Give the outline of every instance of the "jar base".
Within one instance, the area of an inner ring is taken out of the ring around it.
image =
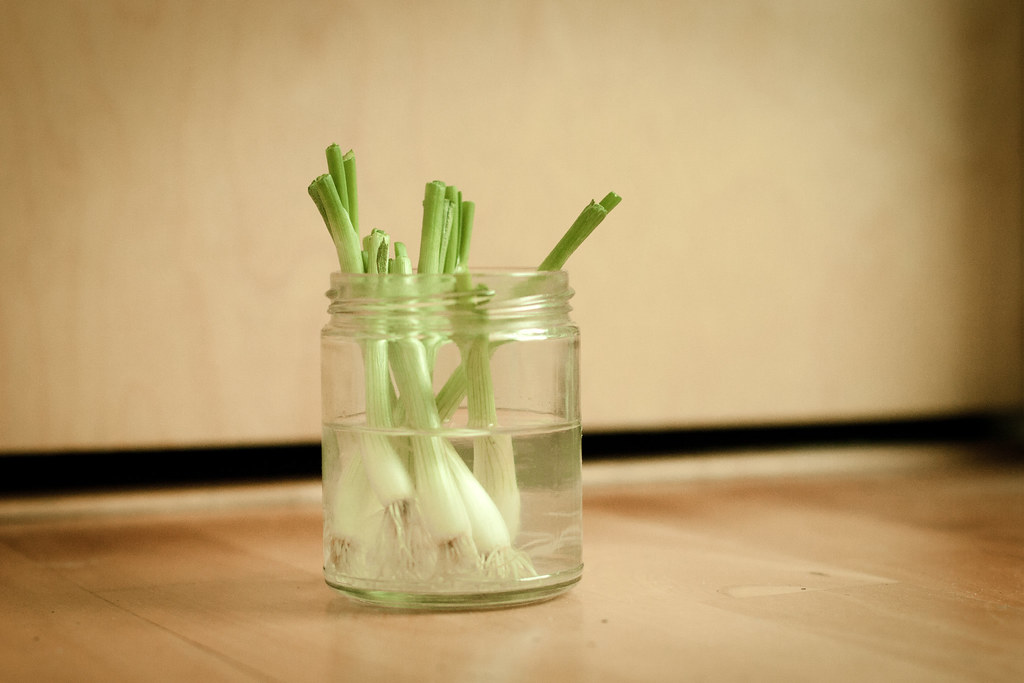
[[[424,592],[364,589],[342,584],[326,579],[327,585],[359,604],[398,610],[447,611],[496,609],[542,602],[551,599],[567,591],[581,580],[582,566],[574,570],[562,573],[556,577],[548,576],[542,585],[522,585],[510,590],[466,592]]]

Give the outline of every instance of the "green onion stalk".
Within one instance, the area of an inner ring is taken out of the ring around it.
[[[455,187],[435,180],[425,185],[418,274],[454,274],[454,308],[474,322],[469,332],[456,331],[449,336],[458,346],[462,360],[435,397],[433,383],[436,354],[447,338],[436,330],[416,328],[415,320],[403,329],[360,341],[365,379],[366,430],[357,437],[325,431],[324,439],[348,440],[330,445],[351,455],[339,474],[329,516],[331,562],[343,574],[388,580],[465,580],[518,579],[536,574],[527,555],[513,546],[520,526],[520,500],[511,435],[499,432],[490,363],[493,353],[504,341],[491,341],[485,333],[487,288],[474,288],[467,266],[476,206]],[[439,293],[409,291],[412,262],[403,243],[392,243],[387,233],[374,228],[360,240],[355,156],[332,144],[326,151],[328,171],[311,182],[308,191],[333,239],[342,273],[369,274],[367,295],[397,293],[428,296]],[[591,202],[538,268],[557,271],[620,199],[612,192],[599,203]],[[469,468],[441,430],[465,399],[470,429],[480,434],[473,439],[473,470]]]

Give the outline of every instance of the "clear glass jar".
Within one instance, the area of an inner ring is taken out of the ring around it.
[[[473,608],[527,603],[555,596],[579,581],[582,570],[581,525],[581,438],[578,384],[579,334],[569,317],[571,291],[564,271],[476,271],[457,275],[332,274],[328,322],[322,332],[324,571],[327,584],[362,602],[406,608]]]

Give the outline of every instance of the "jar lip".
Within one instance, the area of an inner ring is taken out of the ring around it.
[[[331,274],[331,287],[325,294],[331,302],[328,313],[361,311],[379,313],[386,308],[389,314],[430,315],[438,314],[457,315],[469,306],[477,313],[487,311],[490,316],[517,315],[539,309],[555,312],[559,310],[568,311],[568,302],[574,293],[569,283],[568,274],[565,270],[540,271],[535,269],[503,268],[481,268],[459,273],[396,274],[348,273],[336,271]]]
[[[568,273],[566,270],[539,270],[535,268],[523,267],[481,267],[469,269],[463,272],[472,275],[485,275],[519,277],[567,277]],[[432,278],[457,277],[459,273],[419,273],[414,270],[411,274],[388,273],[387,277],[396,278],[400,277],[411,278],[427,277]],[[335,270],[330,275],[331,279],[353,278],[353,279],[381,277],[381,274],[373,273],[349,273]]]
[[[462,273],[427,273],[423,274],[416,272],[409,274],[390,273],[384,276],[374,273],[353,273],[334,271],[330,274],[330,281],[333,290],[340,283],[357,283],[368,282],[374,279],[385,277],[392,282],[428,282],[439,283],[454,282],[457,278],[467,276],[492,282],[505,282],[510,283],[526,281],[546,281],[568,285],[568,272],[564,270],[548,270],[542,271],[535,268],[517,267],[483,267],[470,269]]]

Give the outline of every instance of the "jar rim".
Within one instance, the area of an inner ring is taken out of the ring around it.
[[[385,276],[391,278],[454,278],[462,274],[507,277],[513,278],[520,277],[548,277],[560,279],[568,277],[568,270],[539,270],[535,268],[523,267],[481,267],[469,269],[460,273],[420,273],[415,270],[410,274],[389,273]],[[331,280],[340,279],[357,279],[381,277],[380,273],[353,273],[336,270],[330,273]]]
[[[524,320],[542,315],[549,317],[566,316],[571,309],[569,302],[574,294],[566,271],[507,268],[479,268],[460,273],[388,274],[332,272],[330,289],[325,294],[331,303],[327,313],[352,317],[367,316],[405,317],[422,323],[424,318],[431,318],[443,325],[442,319],[462,320],[464,325],[478,321],[484,312],[490,320],[515,318]]]
[[[461,273],[420,273],[414,272],[409,274],[389,273],[385,275],[374,273],[354,273],[335,271],[330,274],[330,290],[326,293],[329,298],[347,286],[359,288],[369,286],[373,283],[393,283],[401,287],[403,283],[411,289],[425,287],[427,282],[434,287],[445,289],[452,286],[462,278],[468,277],[476,283],[485,282],[495,286],[510,287],[542,285],[546,288],[561,289],[569,289],[568,271],[564,270],[539,270],[532,268],[485,267],[470,269]]]

